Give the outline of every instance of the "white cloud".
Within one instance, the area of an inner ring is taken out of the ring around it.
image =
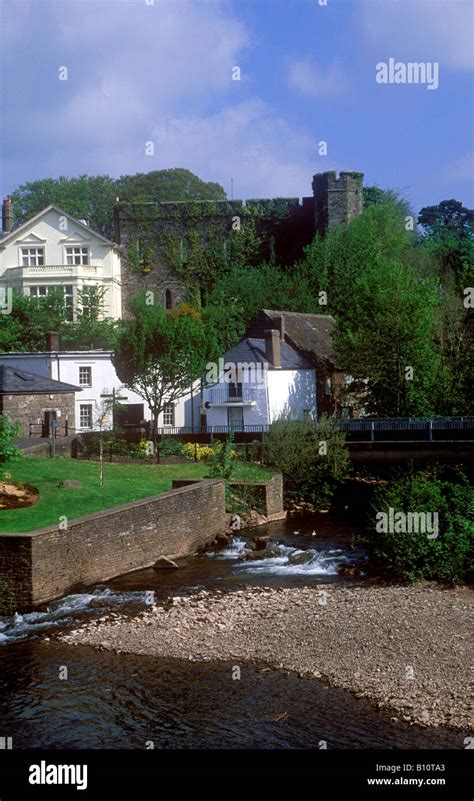
[[[321,69],[313,65],[309,59],[300,59],[290,64],[288,72],[288,85],[292,88],[303,94],[314,97],[321,98],[328,97],[343,93],[348,87],[349,82],[341,63],[337,60],[333,61],[326,69]]]
[[[33,127],[40,141],[48,143],[48,157],[41,162],[45,174],[122,174],[174,167],[186,167],[207,180],[220,181],[229,191],[230,177],[234,177],[235,197],[286,195],[295,196],[311,194],[311,178],[318,160],[315,142],[257,97],[242,99],[241,83],[232,79],[232,67],[240,65],[245,76],[245,56],[253,38],[227,2],[184,0],[158,0],[153,7],[141,2],[77,2],[66,0],[60,14],[51,15],[56,27],[48,34],[59,65],[69,66],[69,81],[59,82],[53,77],[50,90],[58,101],[35,107]],[[155,156],[145,156],[145,142],[154,141]]]
[[[472,0],[359,0],[355,14],[366,44],[384,60],[392,57],[414,61],[439,61],[442,66],[459,70],[471,69],[473,65],[472,35],[473,31],[473,9]]]
[[[228,107],[210,117],[178,117],[158,122],[154,129],[152,138],[156,143],[158,159],[170,164],[179,164],[211,179],[219,181],[228,190],[231,176],[234,178],[234,197],[301,196],[311,194],[311,181],[316,153],[316,146],[309,136],[295,130],[282,118],[275,115],[270,107],[257,99]]]
[[[467,181],[471,182],[474,174],[474,152],[470,152],[465,154],[447,166],[444,172],[447,178],[457,181]]]

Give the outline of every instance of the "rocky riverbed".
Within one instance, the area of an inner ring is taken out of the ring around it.
[[[135,617],[126,617],[117,613],[90,623],[60,637],[61,641],[74,645],[89,645],[111,651],[195,660],[232,660],[244,670],[244,663],[251,661],[318,679],[375,701],[380,709],[391,710],[395,720],[409,721],[424,726],[445,726],[467,731],[473,726],[472,687],[469,683],[472,621],[472,593],[468,588],[446,589],[433,584],[420,584],[408,587],[366,585],[350,586],[320,585],[316,587],[286,588],[245,587],[229,591],[201,591],[189,596],[175,596]]]

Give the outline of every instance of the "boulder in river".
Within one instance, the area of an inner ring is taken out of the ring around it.
[[[160,556],[157,560],[153,566],[153,570],[166,569],[179,569],[177,563],[165,556]]]

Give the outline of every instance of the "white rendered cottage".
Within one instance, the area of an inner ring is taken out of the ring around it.
[[[45,296],[52,287],[62,287],[72,320],[79,305],[79,290],[86,294],[89,287],[105,288],[103,313],[105,317],[121,318],[121,273],[120,258],[114,243],[89,228],[85,221],[78,220],[54,205],[50,205],[25,223],[13,230],[11,200],[7,197],[2,206],[3,233],[0,237],[0,285],[3,305],[5,301],[7,288],[18,289],[32,296]]]
[[[203,410],[206,415],[206,423],[216,432],[233,431],[258,432],[264,430],[283,414],[288,415],[293,419],[317,418],[316,370],[313,363],[286,341],[281,340],[279,331],[275,329],[266,330],[263,338],[244,338],[220,360],[215,383],[209,387],[210,382],[214,380],[212,367],[208,370],[207,383],[203,391]]]

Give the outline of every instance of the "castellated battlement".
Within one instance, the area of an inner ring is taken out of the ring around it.
[[[315,231],[321,235],[331,232],[340,226],[348,223],[355,216],[362,212],[364,203],[363,188],[364,174],[359,172],[341,171],[338,178],[335,170],[330,172],[320,173],[314,176],[312,184],[315,203]]]

